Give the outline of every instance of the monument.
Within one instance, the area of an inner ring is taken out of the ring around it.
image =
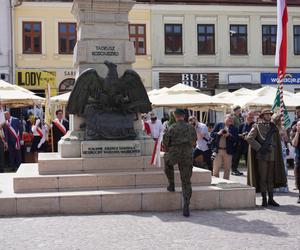
[[[109,157],[109,150],[114,156],[118,152],[126,156],[131,155],[150,156],[154,145],[152,140],[144,134],[142,130],[141,113],[148,113],[151,109],[151,104],[143,84],[138,74],[131,69],[135,58],[133,43],[129,41],[128,20],[128,14],[135,2],[131,0],[95,1],[74,1],[72,12],[77,20],[78,26],[78,39],[74,53],[74,65],[77,72],[77,79],[66,110],[71,114],[70,119],[70,131],[58,145],[61,157],[91,157],[104,156]],[[127,142],[123,141],[120,150],[118,150],[118,143],[113,140],[131,140]],[[96,140],[107,140],[100,142]]]
[[[5,184],[6,189],[0,192],[0,215],[65,214],[146,211],[167,211],[181,209],[183,203],[179,186],[181,186],[179,171],[175,172],[176,192],[171,193],[166,190],[167,182],[163,169],[150,165],[154,141],[143,133],[140,112],[147,112],[152,108],[140,78],[130,67],[135,58],[133,44],[129,42],[128,27],[128,13],[136,2],[131,0],[74,0],[72,11],[78,22],[78,40],[74,55],[74,65],[77,71],[77,80],[67,108],[70,113],[70,131],[59,143],[59,153],[39,153],[38,164],[22,164],[16,174],[8,178]],[[210,171],[202,169],[195,169],[192,177],[193,193],[190,205],[191,209],[246,208],[255,207],[255,189],[241,184],[212,177]]]

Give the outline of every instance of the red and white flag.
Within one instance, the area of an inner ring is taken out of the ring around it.
[[[276,51],[275,66],[279,67],[278,68],[278,75],[281,80],[284,76],[286,72],[287,56],[287,27],[288,17],[287,4],[287,0],[277,0],[277,34]]]
[[[161,149],[161,145],[163,137],[163,133],[161,133],[159,137],[155,142],[155,143],[151,159],[151,165],[154,165],[160,168],[161,166],[161,160],[160,155]]]

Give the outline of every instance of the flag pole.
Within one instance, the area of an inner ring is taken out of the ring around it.
[[[277,34],[276,49],[275,64],[278,68],[278,80],[280,92],[280,107],[282,126],[284,126],[285,116],[285,109],[283,95],[283,86],[284,78],[286,73],[287,59],[287,27],[288,17],[287,4],[287,0],[277,0]]]
[[[283,128],[285,121],[285,113],[284,115],[285,109],[284,105],[283,92],[283,81],[284,77],[280,76],[279,77],[279,82],[280,98],[280,106],[281,122]]]
[[[50,129],[51,133],[51,152],[54,152],[54,147],[53,134],[53,128],[51,125],[51,131]]]

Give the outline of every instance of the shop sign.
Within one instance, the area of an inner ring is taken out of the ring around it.
[[[56,71],[52,71],[34,70],[17,70],[16,73],[16,82],[18,86],[33,90],[42,90],[46,89],[47,85],[50,84],[51,92],[52,95],[55,95],[57,93],[56,78]]]
[[[64,77],[66,77],[75,78],[76,74],[76,71],[72,70],[65,70],[64,73]]]
[[[217,73],[159,73],[159,84],[160,88],[167,87],[171,87],[179,83],[181,83],[199,89],[215,89],[216,87],[219,83],[219,74]]]
[[[207,74],[205,74],[199,73],[201,74],[196,73],[193,73],[189,74],[182,74],[182,84],[188,85],[195,88],[206,88],[207,86]]]
[[[261,84],[277,84],[279,79],[278,78],[277,73],[261,73]],[[285,84],[289,84],[291,85],[296,84],[300,84],[300,73],[286,73],[283,82]]]

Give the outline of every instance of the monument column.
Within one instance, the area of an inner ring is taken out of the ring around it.
[[[100,76],[105,77],[108,72],[107,66],[103,63],[107,60],[117,65],[119,77],[121,77],[126,70],[132,68],[132,65],[135,61],[135,52],[133,42],[129,42],[129,33],[128,26],[129,22],[128,17],[129,12],[135,4],[135,0],[74,0],[72,9],[72,13],[77,21],[77,43],[74,50],[74,57],[73,62],[77,77],[86,69],[91,68],[95,69]],[[81,125],[85,122],[84,119],[75,115],[70,115],[70,130],[64,138],[59,142],[58,147],[60,155],[63,158],[82,157],[82,144],[85,140],[85,132]],[[143,135],[140,117],[134,123],[134,128],[137,134],[143,155],[149,155],[152,147],[153,141]]]
[[[77,28],[78,32],[77,37],[77,44],[74,51],[74,66],[78,74],[88,68],[95,68],[100,76],[106,76],[107,72],[107,67],[103,64],[106,59],[118,65],[118,72],[120,77],[126,69],[130,69],[135,61],[135,55],[133,43],[129,41],[128,20],[128,15],[136,1],[129,0],[74,0],[72,9],[72,13],[75,17],[77,21]]]
[[[77,43],[74,49],[74,55],[73,62],[77,78],[85,69],[92,68],[97,70],[98,74],[104,78],[107,74],[107,67],[103,64],[106,59],[118,65],[117,69],[120,78],[126,69],[131,69],[132,65],[135,61],[135,53],[133,43],[129,41],[128,20],[128,15],[130,11],[135,3],[133,0],[74,0],[71,13],[72,12],[77,21]],[[83,119],[73,115],[70,115],[70,126],[71,134],[82,139],[83,134],[81,132],[80,125],[84,122]],[[77,131],[74,133],[71,131]]]

